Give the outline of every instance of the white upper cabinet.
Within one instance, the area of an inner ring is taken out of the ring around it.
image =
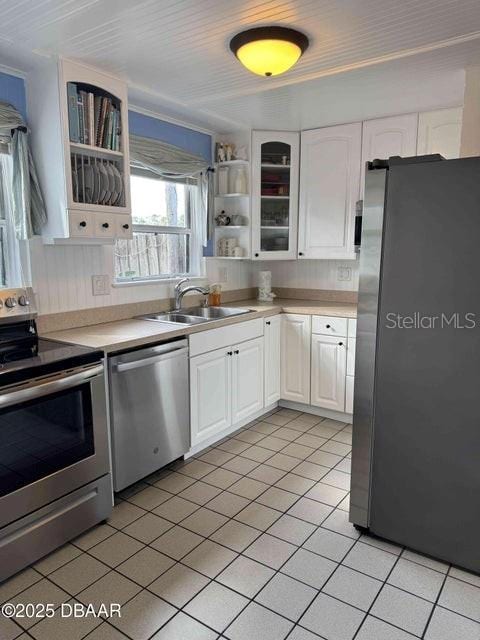
[[[417,154],[417,136],[418,114],[409,114],[404,115],[365,121],[363,125],[361,180],[361,197],[363,198],[365,171],[366,162],[376,159],[387,159],[392,156],[411,157]]]
[[[354,247],[354,230],[355,204],[359,197],[360,167],[362,126],[360,122],[345,125],[305,131],[301,135],[301,171],[300,194],[299,235],[298,257],[305,259],[336,259],[355,258]]]
[[[32,132],[32,147],[48,214],[48,221],[43,232],[44,240],[48,242],[71,240],[77,243],[112,243],[116,237],[131,238],[127,84],[120,79],[86,65],[61,58],[57,61],[47,59],[28,79],[28,104],[29,122]]]
[[[253,260],[275,260],[296,259],[297,248],[299,152],[299,136],[298,132],[252,131],[252,240]]]
[[[424,155],[438,153],[448,159],[459,157],[461,136],[462,118],[463,108],[458,108],[444,109],[421,113],[419,114],[418,131],[417,155]]]

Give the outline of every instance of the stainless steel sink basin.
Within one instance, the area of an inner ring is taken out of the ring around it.
[[[205,319],[197,316],[188,315],[183,313],[171,312],[165,312],[167,313],[156,314],[141,316],[141,319],[160,322],[176,323],[181,324],[187,325],[200,324],[209,321]]]
[[[159,322],[164,322],[188,325],[193,325],[236,316],[246,314],[251,312],[251,310],[243,308],[213,307],[194,307],[175,312],[176,311],[157,314],[151,314],[139,317],[142,319]]]
[[[250,310],[245,308],[227,307],[194,307],[182,310],[182,312],[188,315],[209,319],[209,320],[226,318],[252,312]]]

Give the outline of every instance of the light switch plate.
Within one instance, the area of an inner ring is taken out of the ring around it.
[[[102,295],[106,295],[110,294],[109,280],[109,276],[105,274],[106,275],[92,275],[92,292],[94,296]]]

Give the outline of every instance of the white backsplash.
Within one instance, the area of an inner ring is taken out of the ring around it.
[[[41,239],[37,238],[30,241],[32,281],[37,297],[39,313],[43,314],[166,298],[172,296],[173,284],[153,284],[111,287],[109,295],[93,296],[91,276],[106,274],[113,282],[113,246],[43,245]],[[215,260],[210,258],[206,263],[206,282],[221,282],[223,290],[233,290],[257,286],[257,273],[262,270],[272,270],[272,283],[274,287],[351,290],[358,290],[358,261],[296,261],[260,262]],[[352,267],[352,281],[337,281],[337,270],[340,265]]]
[[[257,270],[270,270],[272,274],[272,286],[292,288],[358,291],[358,261],[314,260],[293,260],[291,261],[275,261],[255,263]],[[351,281],[338,281],[338,268],[342,266],[351,268]],[[258,284],[255,278],[254,287]]]
[[[141,284],[111,287],[109,295],[94,296],[92,292],[92,275],[108,275],[109,281],[113,282],[113,246],[43,245],[41,239],[35,238],[30,243],[32,282],[36,296],[40,314],[54,313],[79,309],[98,307],[172,297],[173,284]],[[227,282],[222,283],[222,289],[227,290],[240,289],[253,286],[251,263],[241,262],[229,263],[225,261],[208,259],[206,263],[206,277],[204,282],[218,282],[222,274],[221,269],[226,268]]]

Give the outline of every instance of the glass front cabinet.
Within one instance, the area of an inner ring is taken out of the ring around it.
[[[299,134],[295,132],[252,131],[252,251],[254,260],[276,260],[295,259],[297,255],[298,197],[299,163]]]

